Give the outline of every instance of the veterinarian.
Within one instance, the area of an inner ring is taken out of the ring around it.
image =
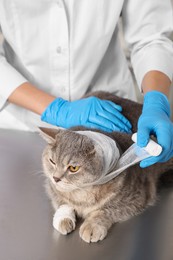
[[[150,134],[155,134],[163,149],[162,154],[158,157],[154,157],[142,162],[141,166],[145,167],[157,162],[164,162],[173,156],[173,125],[170,119],[170,106],[167,98],[173,74],[173,44],[170,38],[173,28],[173,18],[170,0],[140,0],[136,1],[132,0],[80,0],[40,0],[34,1],[12,0],[2,0],[0,4],[0,25],[4,40],[0,48],[0,128],[14,128],[26,130],[33,130],[33,125],[39,125],[43,122],[67,128],[76,125],[82,125],[107,131],[117,130],[127,132],[131,132],[131,124],[123,115],[121,107],[109,101],[102,101],[96,98],[87,98],[79,100],[86,93],[99,90],[108,91],[120,96],[135,100],[134,86],[127,62],[118,37],[118,21],[121,13],[126,43],[131,55],[131,61],[137,82],[144,97],[144,104],[143,111],[138,123],[138,144],[143,147],[147,144]]]

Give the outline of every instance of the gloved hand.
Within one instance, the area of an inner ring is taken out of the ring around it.
[[[165,162],[169,160],[173,155],[173,125],[170,119],[170,107],[169,102],[166,96],[160,92],[156,91],[150,91],[145,95],[144,99],[143,110],[138,122],[137,140],[137,144],[141,147],[146,146],[148,142],[151,134],[152,135],[156,136],[158,144],[162,145],[162,153],[158,156],[154,157],[150,157],[140,162],[140,166],[143,168],[147,167],[157,162]]]
[[[54,125],[66,128],[69,128],[75,126],[84,126],[90,128],[95,128],[103,130],[109,132],[115,131],[130,132],[131,125],[129,121],[123,116],[121,112],[122,110],[121,106],[117,105],[110,101],[102,100],[98,98],[94,97],[90,97],[70,102],[61,98],[55,99],[46,109],[41,116],[41,120]]]

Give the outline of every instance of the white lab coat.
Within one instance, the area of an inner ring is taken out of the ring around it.
[[[173,47],[170,39],[170,35],[173,29],[173,20],[170,0],[125,0],[29,0],[0,0],[0,23],[2,32],[5,40],[0,49],[0,127],[16,128],[29,130],[33,129],[33,125],[40,125],[40,116],[20,108],[7,102],[8,97],[18,86],[27,81],[32,83],[39,88],[56,96],[71,100],[78,99],[87,92],[98,90],[102,90],[109,91],[123,97],[127,97],[131,99],[135,99],[134,87],[125,56],[119,42],[117,25],[120,14],[122,14],[122,18],[125,38],[128,47],[131,53],[131,61],[139,88],[145,73],[151,70],[158,70],[164,72],[171,80],[173,75]]]

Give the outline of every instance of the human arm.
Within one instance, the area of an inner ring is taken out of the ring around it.
[[[153,71],[155,70],[147,72],[143,79],[142,84],[142,91],[144,95],[148,92],[151,91],[155,90],[160,92],[169,97],[171,82],[170,78],[165,74],[159,71]]]
[[[170,118],[170,107],[168,99],[169,91],[173,74],[173,45],[170,37],[173,30],[171,1],[167,0],[140,1],[133,3],[130,0],[125,3],[124,14],[127,14],[127,19],[124,15],[125,33],[126,40],[131,53],[131,60],[135,75],[139,86],[144,95],[144,100],[143,111],[138,123],[138,145],[143,146],[147,145],[150,135],[154,134],[157,138],[158,143],[163,147],[163,151],[160,156],[148,158],[140,163],[141,167],[146,167],[155,163],[166,161],[173,156],[173,147],[172,143],[173,135],[173,127]]]
[[[49,104],[54,100],[55,100],[55,96],[49,94],[35,87],[35,86],[28,82],[25,82],[22,84],[14,90],[8,98],[8,100],[9,102],[25,108],[31,111],[40,115],[41,115]]]
[[[173,44],[172,40],[173,30],[173,12],[170,0],[156,0],[148,1],[139,0],[137,1],[129,0],[125,2],[122,13],[123,28],[126,45],[130,52],[130,57],[132,65],[136,80],[141,92],[143,92],[144,79],[148,72],[160,72],[166,75],[169,79],[171,81],[173,77]]]
[[[110,131],[115,130],[126,131],[130,131],[130,124],[126,118],[122,115],[120,107],[113,104],[111,107],[110,102],[93,99],[89,98],[81,101],[68,102],[67,100],[64,100],[64,106],[61,106],[58,98],[45,92],[28,82],[27,78],[26,78],[16,69],[9,63],[6,58],[5,51],[2,44],[0,44],[0,109],[3,109],[6,102],[7,101],[19,106],[23,107],[28,110],[30,110],[40,115],[43,121],[59,126],[66,127],[68,122],[68,127],[85,123],[84,126],[98,128]],[[50,112],[50,106],[54,100],[57,100],[53,103],[54,109],[49,113],[42,113],[45,111]],[[92,106],[92,113],[86,114],[86,110]],[[59,122],[59,118],[61,118],[61,123]],[[90,117],[88,123],[88,116]],[[83,119],[81,123],[81,118]],[[98,112],[99,114],[99,119],[98,116]]]
[[[155,157],[151,157],[142,161],[140,164],[141,167],[146,167],[151,165],[157,162],[164,162],[169,160],[173,155],[173,125],[170,119],[170,114],[171,114],[169,102],[167,98],[169,94],[169,90],[171,82],[168,77],[164,74],[160,72],[155,71],[151,71],[145,76],[142,83],[142,87],[144,94],[144,99],[143,110],[138,122],[137,142],[139,146],[143,147],[147,145],[149,139],[152,134],[156,136],[157,142],[161,145],[163,150],[160,156]]]
[[[116,130],[128,132],[130,131],[131,126],[127,119],[121,114],[121,107],[109,101],[103,101],[93,97],[75,101],[71,102],[64,100],[61,98],[57,98],[37,88],[28,82],[25,82],[14,90],[10,96],[9,95],[8,101],[17,105],[25,108],[40,115],[42,120],[51,124],[67,128],[78,125],[94,128],[110,132],[111,131]]]

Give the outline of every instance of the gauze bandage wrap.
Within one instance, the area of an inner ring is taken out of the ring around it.
[[[102,177],[113,170],[118,161],[120,157],[120,153],[115,141],[111,138],[101,133],[90,131],[77,131],[78,134],[84,135],[90,138],[94,143],[95,144],[95,148],[102,158],[103,158],[104,162],[104,169],[102,173]]]
[[[92,139],[99,146],[102,151],[102,155],[104,156],[105,165],[105,169],[102,173],[101,177],[97,180],[91,183],[89,183],[82,186],[84,187],[94,185],[98,185],[106,183],[111,180],[117,176],[126,169],[131,166],[141,161],[142,160],[152,156],[158,156],[162,151],[162,147],[156,143],[154,141],[150,140],[147,146],[143,148],[141,148],[135,144],[131,145],[122,155],[121,157],[117,146],[115,141],[113,140],[109,137],[103,134],[97,132],[87,131],[81,131],[77,132],[84,135],[86,135]],[[136,132],[132,137],[132,140],[136,142],[137,136]]]
[[[73,230],[75,227],[75,223],[76,219],[74,209],[68,205],[61,205],[57,210],[55,213],[55,214],[53,218],[53,227],[58,230],[60,230],[60,224],[62,220],[66,219],[66,218],[71,220],[73,225]]]
[[[77,131],[78,134],[84,135],[88,137],[93,140],[96,149],[99,154],[103,157],[104,163],[104,169],[99,179],[91,183],[84,184],[79,187],[73,183],[68,185],[64,191],[68,191],[72,190],[76,188],[81,188],[88,187],[92,185],[98,185],[106,183],[113,179],[126,169],[131,166],[141,161],[142,160],[152,156],[158,156],[162,151],[162,147],[157,144],[154,141],[150,140],[147,146],[143,148],[141,148],[135,144],[131,145],[120,157],[120,153],[115,141],[111,138],[101,133],[90,131]],[[136,141],[136,133],[132,136],[132,140]],[[65,182],[63,185],[65,186]]]

